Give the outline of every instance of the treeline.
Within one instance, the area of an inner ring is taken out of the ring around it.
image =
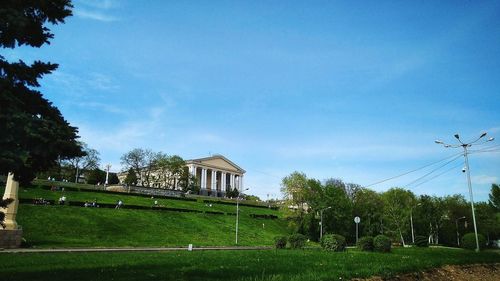
[[[128,172],[124,182],[129,185],[136,185],[149,187],[153,186],[162,188],[173,189],[177,186],[185,190],[189,189],[195,181],[191,174],[190,175],[184,159],[177,155],[168,155],[162,152],[155,152],[150,149],[136,148],[124,154],[121,158],[122,167]]]
[[[413,242],[413,237],[420,236],[426,236],[430,244],[440,244],[456,246],[463,235],[474,231],[470,203],[461,195],[453,195],[441,197],[424,195],[417,196],[411,191],[396,187],[380,193],[361,186],[357,184],[345,183],[339,179],[329,179],[322,182],[318,180],[307,177],[304,173],[294,172],[282,180],[282,192],[285,198],[283,206],[291,231],[306,235],[310,240],[319,241],[321,213],[323,213],[323,233],[333,233],[343,235],[351,243],[356,242],[354,217],[359,216],[361,220],[359,227],[359,236],[374,236],[381,234],[389,236],[394,241],[405,245]],[[475,207],[478,232],[484,235],[488,241],[500,238],[500,187],[493,183],[489,202],[476,202]]]
[[[101,164],[100,153],[96,150],[91,148],[85,143],[79,142],[83,152],[81,156],[62,158],[60,156],[55,165],[44,171],[37,174],[37,177],[41,179],[53,179],[59,181],[64,181],[80,183],[95,184],[105,184],[106,178],[106,171],[100,168]],[[108,184],[119,184],[118,174],[110,172],[108,176]]]

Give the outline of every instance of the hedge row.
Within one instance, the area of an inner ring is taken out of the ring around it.
[[[123,205],[119,208],[127,209],[146,210],[154,210],[169,211],[180,212],[201,213],[221,215],[231,215],[235,216],[237,213],[225,213],[221,211],[204,211],[191,209],[177,208],[168,207],[152,206],[152,207],[136,205]],[[279,217],[274,215],[270,215],[250,214],[249,216],[253,218],[275,219]],[[37,205],[36,199],[24,198],[20,198],[19,201],[20,204],[33,204]],[[76,201],[68,201],[65,205],[71,206],[84,207],[86,202]],[[117,204],[104,203],[100,203],[97,205],[101,208],[115,208]],[[43,200],[49,205],[54,205],[56,204],[55,200]]]
[[[240,206],[244,206],[269,209],[277,210],[279,208],[275,206],[272,207],[269,207],[265,205],[258,204],[254,204],[242,202],[239,203]],[[203,199],[203,202],[206,203],[213,203],[225,205],[236,205],[236,202],[219,200],[205,199]]]
[[[303,249],[307,240],[306,236],[305,236],[301,234],[297,233],[287,236],[279,236],[275,237],[274,242],[275,240],[275,248],[278,249],[290,248],[293,249]]]
[[[129,193],[114,191],[103,190],[101,189],[83,188],[71,187],[67,186],[59,185],[60,187],[64,187],[65,190],[70,191],[76,191],[80,192],[80,191],[100,193],[105,193],[118,195],[129,196],[148,197],[149,199],[152,195],[140,193]],[[196,202],[198,200],[195,198],[184,197],[166,196],[158,195],[153,197],[163,199],[186,201]],[[52,186],[43,185],[39,185],[43,189],[50,190]]]
[[[277,219],[278,217],[279,216],[268,214],[250,214],[250,217],[255,218],[273,219]]]

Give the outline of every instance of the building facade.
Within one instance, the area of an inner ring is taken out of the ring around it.
[[[195,185],[200,187],[200,195],[221,197],[225,197],[227,191],[236,189],[241,192],[243,189],[243,177],[246,171],[222,155],[212,155],[214,156],[196,159],[186,160],[186,165],[189,172],[196,180]],[[151,171],[148,176],[149,180],[145,181],[146,175],[144,170],[138,177],[138,186],[159,188],[175,190],[180,190],[178,178],[173,177],[167,172],[162,172],[156,169]],[[118,174],[119,181],[123,184],[128,172],[123,172]],[[165,178],[171,179],[166,181]]]
[[[227,191],[231,189],[236,189],[241,192],[243,189],[243,178],[246,171],[222,155],[215,155],[210,157],[188,160],[186,161],[190,174],[194,176],[198,182],[197,185],[200,186],[200,194],[203,195],[224,197]]]

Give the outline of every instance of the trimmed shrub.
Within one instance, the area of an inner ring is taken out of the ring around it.
[[[374,251],[381,252],[390,252],[391,250],[391,242],[390,238],[384,235],[377,235],[374,239],[373,243],[374,245]]]
[[[323,249],[337,252],[344,251],[346,247],[346,239],[342,235],[334,234],[328,234],[323,236],[320,242]]]
[[[415,245],[418,247],[427,247],[429,246],[428,239],[427,237],[423,236],[416,236],[415,239]]]
[[[475,233],[468,233],[464,235],[462,239],[462,248],[473,250],[477,249],[476,248],[476,246]],[[484,248],[486,244],[486,240],[484,236],[484,235],[478,233],[478,238],[480,250]]]
[[[304,235],[297,233],[298,234],[293,234],[288,237],[288,240],[290,248],[295,249],[300,249],[304,247],[305,246],[306,238]]]
[[[365,251],[373,251],[374,247],[374,240],[372,236],[367,236],[360,238],[357,244],[357,246],[360,250]]]
[[[287,241],[287,236],[278,236],[274,238],[275,246],[276,249],[282,249],[286,247]]]

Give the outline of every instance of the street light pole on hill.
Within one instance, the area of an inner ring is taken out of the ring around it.
[[[330,209],[331,209],[331,206],[328,207],[321,210],[320,211],[320,241],[321,241],[323,233],[323,211]]]
[[[236,199],[237,203],[236,221],[235,239],[236,246],[238,243],[238,235],[239,217],[239,203],[240,195],[244,193],[242,192],[249,190],[249,188],[247,188],[238,193],[238,195]]]
[[[440,140],[436,140],[435,143],[440,144],[447,148],[455,148],[462,147],[464,152],[463,153],[465,159],[465,163],[466,167],[464,172],[466,172],[469,192],[471,204],[472,214],[473,221],[475,234],[476,244],[476,252],[479,252],[480,248],[478,238],[477,228],[475,215],[475,211],[473,197],[472,187],[471,182],[469,165],[468,158],[468,148],[473,145],[477,145],[486,143],[494,140],[494,138],[490,138],[482,143],[476,143],[488,134],[485,132],[480,135],[480,137],[473,141],[468,143],[464,143],[460,138],[459,134],[455,134],[454,136],[459,142],[459,144],[451,145],[447,144]]]

